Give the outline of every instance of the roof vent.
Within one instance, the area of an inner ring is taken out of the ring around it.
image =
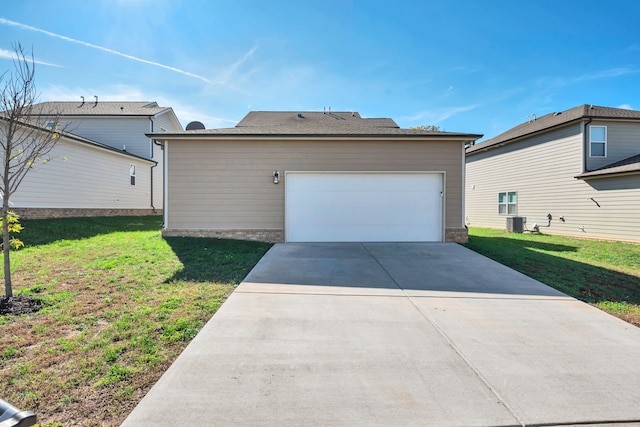
[[[561,112],[555,112],[554,111],[553,116],[557,116],[563,113]]]
[[[186,129],[187,131],[194,130],[204,130],[205,128],[204,124],[198,121],[193,121],[188,124],[187,123]]]
[[[98,104],[98,96],[94,96],[95,100],[95,102],[92,108],[95,108]]]
[[[80,96],[82,100],[81,104],[77,107],[79,108],[81,107],[85,104],[85,100],[84,96]]]
[[[536,120],[536,114],[534,113],[535,114],[531,114],[527,116],[527,121],[530,123]]]
[[[594,105],[590,105],[589,108],[590,109],[594,109]]]
[[[303,113],[298,113],[297,116],[299,118],[303,118],[305,117],[301,114]]]

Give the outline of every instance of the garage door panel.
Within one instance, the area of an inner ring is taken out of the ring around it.
[[[442,241],[442,174],[406,174],[316,173],[288,173],[286,179],[286,241]]]

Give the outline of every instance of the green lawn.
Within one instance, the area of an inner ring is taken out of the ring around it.
[[[157,380],[271,245],[262,243],[192,238],[161,238],[159,217],[102,218],[23,221],[25,229],[20,236],[27,246],[12,254],[15,293],[32,295],[42,301],[44,308],[35,315],[0,316],[0,397],[23,409],[36,412],[43,426],[75,425],[118,425]],[[570,239],[545,235],[507,234],[499,230],[471,229],[468,247],[640,326],[640,245]]]
[[[539,234],[519,233],[508,233],[502,230],[475,228],[470,228],[467,247],[574,297],[586,302],[640,327],[640,245],[612,242],[578,239]]]
[[[23,409],[36,412],[42,425],[119,425],[131,410],[268,249],[270,244],[201,238],[162,238],[160,233],[161,217],[102,218],[23,221],[25,228],[20,237],[27,247],[12,253],[14,293],[31,295],[41,300],[45,308],[36,314],[17,316],[0,316],[0,397]]]

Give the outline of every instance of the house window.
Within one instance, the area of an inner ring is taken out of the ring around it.
[[[590,135],[590,157],[607,157],[607,126],[590,126],[589,137]]]
[[[136,166],[133,164],[131,164],[130,167],[130,183],[132,186],[136,185]]]
[[[498,213],[501,215],[517,215],[517,192],[513,191],[514,192],[503,192],[499,193],[498,198]]]

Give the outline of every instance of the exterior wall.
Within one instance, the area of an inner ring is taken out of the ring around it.
[[[530,230],[536,222],[542,233],[564,235],[585,238],[607,239],[640,242],[640,176],[632,176],[584,181],[573,178],[582,172],[582,135],[579,123],[485,152],[468,155],[466,169],[466,221],[468,226],[505,229],[507,215],[498,215],[498,192],[518,191],[518,216],[527,217],[526,225]],[[547,217],[550,212],[553,218],[549,227]],[[599,206],[590,197],[598,202]]]
[[[163,153],[161,148],[153,143],[153,141],[144,134],[151,132],[159,132],[161,128],[170,131],[182,130],[179,124],[174,121],[170,115],[166,113],[153,118],[147,117],[80,117],[67,119],[63,117],[62,126],[66,125],[68,131],[80,136],[120,149],[126,148],[127,152],[151,159],[157,162],[157,167],[153,168],[153,195],[152,205],[157,209],[162,209],[163,203]]]
[[[607,126],[607,157],[591,157],[587,156],[587,170],[594,170],[629,157],[640,154],[640,123],[624,122],[617,122],[595,121],[595,120],[588,125]]]
[[[153,118],[154,125],[153,126],[153,132],[162,132],[162,129],[165,129],[167,132],[180,131],[183,129],[179,126],[179,123],[175,123],[172,116],[170,116],[168,112],[164,114],[161,114]]]
[[[87,118],[83,117],[71,118],[62,117],[61,126],[66,126],[66,130],[79,136],[111,146],[122,151],[126,145],[126,151],[133,154],[151,159],[151,141],[145,134],[151,131],[151,123],[149,117],[105,117]]]
[[[463,193],[462,183],[463,177],[462,142],[390,140],[361,141],[345,140],[238,140],[222,141],[218,140],[200,141],[191,140],[171,141],[166,144],[167,172],[167,201],[165,215],[165,234],[170,235],[208,232],[210,236],[226,231],[233,232],[237,229],[258,234],[268,229],[281,234],[284,229],[285,171],[406,171],[445,172],[445,235],[449,229],[458,230],[458,239],[464,229],[462,214]],[[276,170],[280,171],[280,184],[272,184],[272,173]]]
[[[45,164],[37,164],[28,173],[19,187],[10,200],[12,207],[21,208],[108,209],[150,209],[150,174],[151,162],[104,150],[87,144],[62,138],[48,157],[52,160]],[[129,164],[136,164],[136,185],[130,185]]]

